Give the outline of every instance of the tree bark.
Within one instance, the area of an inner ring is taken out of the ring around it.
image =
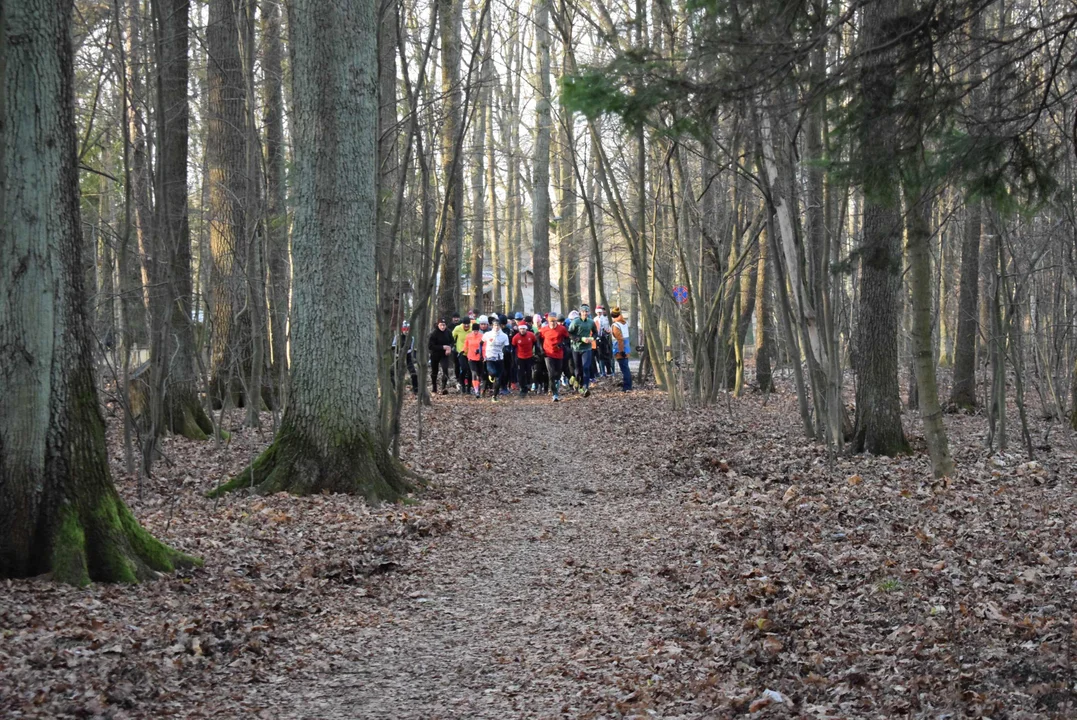
[[[933,346],[933,320],[931,250],[931,201],[925,194],[910,193],[906,188],[907,228],[907,253],[912,311],[912,329],[913,359],[919,405],[926,439],[935,477],[946,477],[953,473],[954,465],[948,444],[948,440],[938,393]]]
[[[761,392],[770,393],[774,391],[774,387],[771,363],[774,346],[774,330],[771,315],[771,275],[769,255],[769,238],[764,235],[759,241],[756,291],[757,295],[756,304],[756,324],[755,373],[757,386]],[[765,228],[764,233],[768,232]]]
[[[896,154],[897,127],[892,106],[896,91],[898,49],[895,44],[901,25],[895,22],[899,7],[883,2],[872,2],[863,9],[862,39],[864,51],[859,81],[865,116],[861,120],[860,146],[862,167],[871,174],[865,188],[861,261],[859,318],[856,347],[856,417],[853,442],[854,451],[892,456],[909,450],[902,427],[898,379],[897,337],[901,316],[901,239],[903,227],[897,179],[892,163]]]
[[[191,246],[188,216],[187,179],[189,114],[188,109],[188,20],[189,0],[155,0],[152,5],[156,22],[158,111],[156,115],[159,153],[157,178],[156,237],[148,264],[152,282],[149,290],[151,301],[150,392],[161,397],[148,403],[158,413],[151,421],[154,435],[170,432],[193,439],[207,439],[214,428],[199,399],[192,315]]]
[[[982,207],[979,200],[971,200],[966,206],[960,273],[958,312],[958,323],[953,365],[953,381],[949,402],[957,408],[971,410],[978,406],[976,390],[976,348],[979,329],[979,287],[980,251],[982,220]]]
[[[286,202],[286,163],[283,124],[283,104],[282,35],[280,3],[275,0],[268,0],[264,5],[264,58],[265,106],[264,111],[267,196],[266,246],[269,283],[269,323],[272,377],[279,407],[286,403],[286,388],[288,376],[287,332],[291,267],[289,255],[288,220]]]
[[[210,351],[211,394],[216,405],[244,406],[246,400],[245,384],[251,376],[253,341],[252,311],[248,304],[249,241],[246,202],[248,197],[246,89],[240,50],[240,29],[235,0],[210,0],[206,37],[208,56],[207,159],[208,163],[211,267],[210,280],[212,337]]]
[[[549,21],[550,0],[536,0],[535,11],[535,37],[537,56],[536,135],[534,149],[532,221],[533,270],[534,280],[534,304],[536,308],[551,308],[549,227],[550,209],[549,185],[551,128],[550,45]]]
[[[484,25],[479,31],[484,36],[479,46],[484,55],[482,62],[480,86],[475,112],[476,120],[473,138],[472,187],[472,237],[470,265],[470,278],[471,294],[469,302],[473,308],[481,303],[483,292],[483,278],[486,240],[485,233],[486,212],[485,205],[485,145],[487,133],[486,123],[492,96],[490,88],[493,64],[490,28],[490,14],[486,12]],[[476,13],[473,7],[472,14],[472,23],[476,23]]]
[[[375,281],[378,81],[376,43],[377,0],[296,0],[290,8],[289,25],[293,55],[297,205],[293,241],[294,267],[291,399],[274,442],[252,465],[211,495],[249,486],[263,493],[283,491],[305,494],[327,491],[357,493],[372,501],[396,499],[410,487],[405,472],[379,440],[376,424],[378,406],[375,325],[376,288]]]
[[[104,428],[96,392],[84,282],[75,142],[70,0],[6,0],[0,10],[0,106],[0,284],[0,368],[5,387],[0,403],[0,577],[25,577],[50,572],[54,580],[83,585],[92,580],[133,582],[198,562],[154,540],[140,525],[117,494],[110,478]]]
[[[460,299],[460,278],[463,230],[464,190],[464,162],[456,157],[462,150],[457,144],[462,142],[461,91],[459,78],[461,43],[462,0],[436,0],[439,4],[439,20],[441,24],[442,92],[446,99],[444,120],[441,130],[442,169],[445,174],[445,187],[449,200],[445,217],[444,243],[437,306],[438,313],[447,318],[457,309]]]

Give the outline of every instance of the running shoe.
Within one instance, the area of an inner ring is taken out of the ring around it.
[[[558,402],[561,400],[560,399],[559,395],[555,393],[552,398],[552,401],[554,402]]]
[[[590,388],[588,387],[584,387],[582,393],[583,397],[589,397],[590,393]]]

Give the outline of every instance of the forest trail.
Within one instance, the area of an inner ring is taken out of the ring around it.
[[[614,655],[643,653],[650,629],[625,623],[617,608],[624,599],[624,577],[647,579],[645,569],[635,566],[636,549],[673,509],[651,497],[644,475],[608,452],[616,444],[646,442],[640,435],[604,436],[594,412],[615,413],[615,407],[654,401],[610,392],[552,403],[547,396],[498,402],[451,399],[451,410],[437,397],[419,459],[430,464],[444,442],[467,443],[474,467],[442,474],[435,490],[450,504],[467,503],[466,520],[434,539],[407,570],[407,579],[372,622],[358,628],[347,638],[367,660],[342,668],[314,686],[290,690],[275,707],[295,717],[480,718],[579,716],[584,710],[563,694],[563,676],[588,662],[579,654],[600,636]],[[614,687],[610,693],[629,695]]]

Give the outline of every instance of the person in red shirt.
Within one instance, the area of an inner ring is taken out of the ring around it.
[[[483,334],[478,323],[471,323],[471,332],[465,337],[465,350],[471,373],[472,390],[476,398],[480,396],[480,385],[481,379],[485,374],[483,368]]]
[[[554,403],[560,400],[558,392],[560,384],[560,379],[563,373],[564,353],[564,343],[568,341],[569,337],[568,331],[559,322],[556,314],[550,313],[546,324],[539,332],[549,377]]]
[[[521,321],[517,327],[517,331],[511,342],[516,354],[516,368],[521,397],[525,397],[532,383],[532,372],[534,360],[534,348],[537,341],[536,335],[530,330],[525,322]]]

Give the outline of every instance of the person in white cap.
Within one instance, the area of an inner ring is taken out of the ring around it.
[[[508,336],[502,331],[499,319],[495,315],[491,320],[491,329],[483,335],[483,342],[487,373],[493,382],[493,402],[498,401],[505,372],[504,361],[506,348],[509,344]]]

